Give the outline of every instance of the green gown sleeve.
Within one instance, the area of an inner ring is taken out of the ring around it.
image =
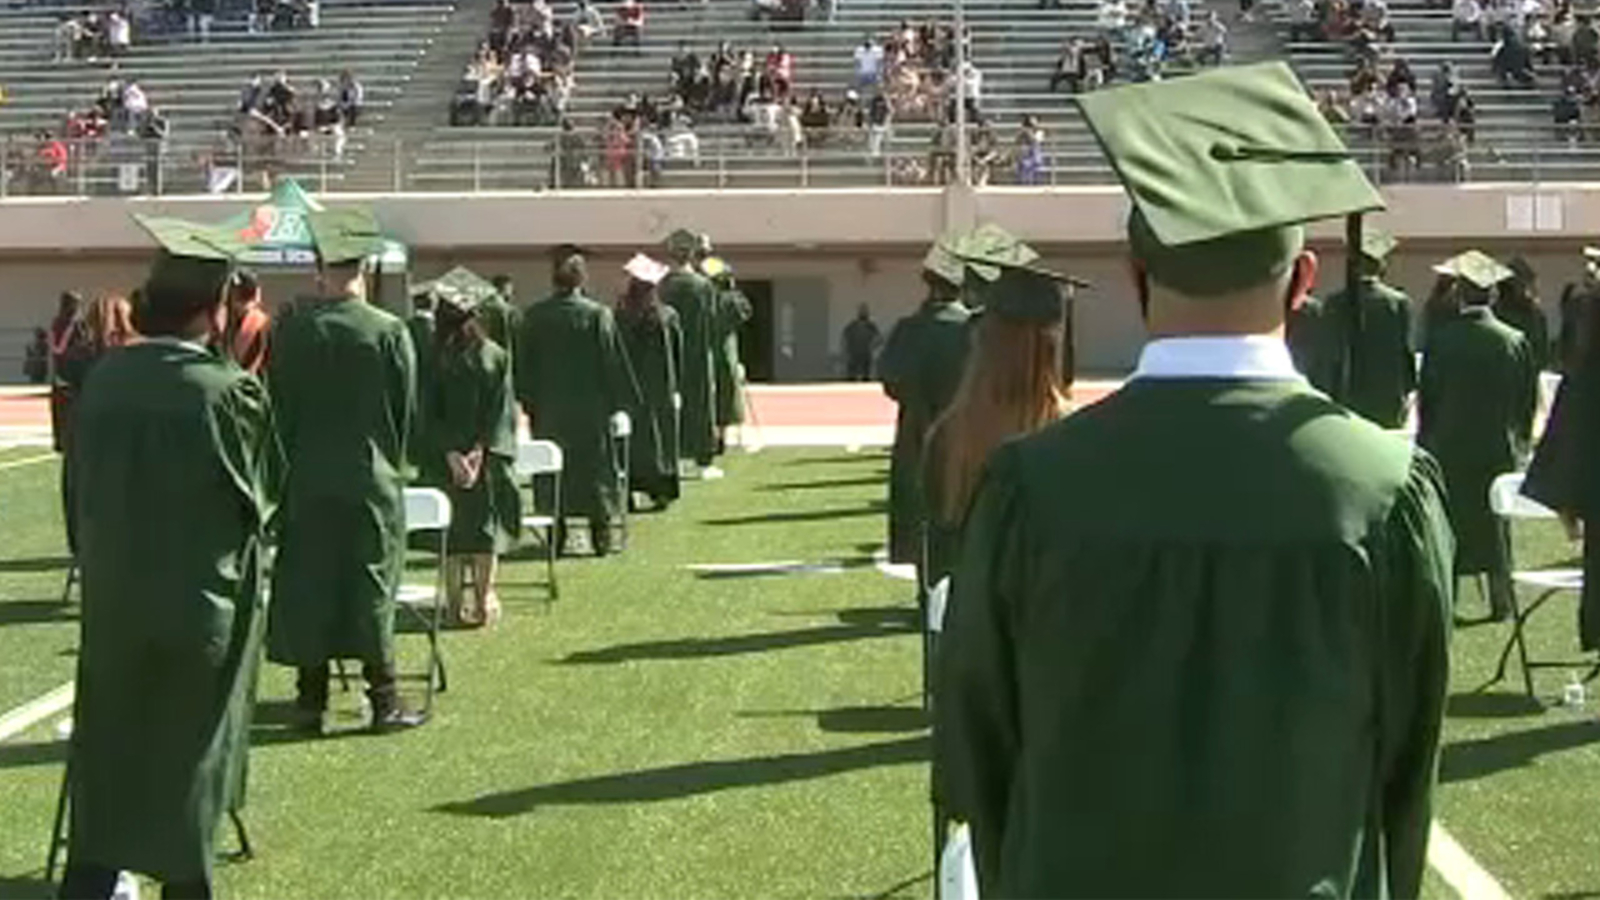
[[[535,321],[537,315],[534,307],[523,312],[519,320],[517,337],[515,341],[515,357],[512,364],[515,400],[525,409],[532,409],[538,393],[540,369],[536,362],[540,353],[540,333]]]
[[[606,395],[609,406],[607,414],[621,410],[638,409],[643,403],[642,395],[624,345],[617,330],[614,316],[608,308],[600,307],[598,330],[603,358],[604,375],[606,379]]]
[[[1012,780],[1020,749],[1021,737],[1013,655],[1016,605],[1027,568],[1021,498],[1007,462],[1009,451],[1003,448],[995,454],[965,523],[960,559],[954,575],[936,664],[934,748],[934,790],[953,819],[966,820],[972,831],[980,895],[993,894]]]
[[[512,394],[512,369],[509,363],[509,356],[504,354],[490,354],[493,363],[489,368],[484,401],[478,411],[481,418],[477,424],[478,442],[487,452],[509,459],[516,459],[516,409]]]
[[[878,363],[880,380],[887,395],[898,402],[904,402],[907,384],[915,374],[916,339],[913,333],[914,327],[908,319],[896,324],[890,333]]]
[[[418,407],[416,352],[409,331],[397,321],[391,337],[390,350],[391,359],[388,375],[392,380],[390,395],[392,404],[391,413],[397,437],[401,444],[397,457],[402,460],[406,459],[405,443],[413,433]]]
[[[1412,476],[1398,494],[1385,535],[1389,560],[1386,584],[1380,586],[1381,621],[1385,636],[1384,670],[1379,677],[1383,715],[1381,809],[1389,897],[1419,897],[1432,815],[1432,798],[1439,756],[1438,748],[1449,677],[1449,643],[1453,619],[1455,543],[1445,509],[1442,475],[1436,461],[1419,449],[1413,462]]]
[[[1537,414],[1539,391],[1539,377],[1541,370],[1541,359],[1531,334],[1522,337],[1521,346],[1517,355],[1515,407],[1515,434],[1518,459],[1524,463],[1531,452],[1534,421]]]

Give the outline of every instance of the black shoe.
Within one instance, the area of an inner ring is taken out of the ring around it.
[[[324,710],[297,705],[294,709],[290,723],[290,727],[293,731],[310,736],[319,737],[324,734]]]
[[[591,546],[595,557],[603,558],[613,553],[614,549],[609,527],[597,529],[591,533]]]
[[[413,729],[426,723],[428,718],[427,714],[409,711],[398,705],[385,710],[374,709],[368,731],[374,734],[386,734]]]

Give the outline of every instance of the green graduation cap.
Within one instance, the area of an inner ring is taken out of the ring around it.
[[[1286,63],[1219,68],[1203,74],[1088,93],[1076,98],[1091,128],[1133,203],[1128,228],[1131,251],[1154,280],[1191,296],[1213,296],[1257,285],[1281,271],[1303,244],[1303,223],[1381,209],[1384,203]]]
[[[493,283],[465,266],[456,266],[436,279],[414,286],[412,290],[413,294],[434,290],[470,299],[474,305],[499,296],[499,292]]]
[[[1439,274],[1454,277],[1486,290],[1514,276],[1514,271],[1488,255],[1478,250],[1470,250],[1434,266],[1434,271]]]
[[[233,269],[233,261],[244,249],[244,245],[228,231],[175,219],[134,215],[135,222],[155,239],[162,249],[153,263],[142,287],[134,315],[142,320],[159,309],[161,315],[183,315],[220,301]]]
[[[1039,254],[1031,247],[999,225],[992,223],[984,223],[957,240],[952,252],[961,257],[972,272],[984,281],[991,282],[1002,276],[1002,267],[1027,264],[1039,260]]]
[[[1000,260],[993,256],[961,256],[962,261],[975,269],[980,266],[992,268],[996,275],[993,279],[980,282],[976,291],[985,311],[1005,318],[1023,321],[1049,323],[1062,319],[1064,304],[1062,286],[1087,287],[1088,283],[1074,277],[1046,269],[1032,260],[1020,262]]]
[[[1368,227],[1363,229],[1360,249],[1362,255],[1376,262],[1381,262],[1386,259],[1398,245],[1398,241],[1392,234],[1380,229]]]
[[[138,225],[153,237],[168,255],[183,259],[231,262],[244,251],[246,245],[227,230],[171,218],[147,216],[136,214],[132,217]]]
[[[306,221],[320,261],[325,264],[333,265],[361,260],[380,251],[382,247],[382,234],[376,219],[368,210],[356,208],[306,211]]]
[[[959,233],[951,232],[937,240],[930,248],[922,260],[923,271],[950,285],[958,287],[965,281],[965,265],[950,248],[958,247],[964,236]]]
[[[690,256],[700,249],[701,235],[684,228],[678,228],[669,234],[665,240],[665,248],[669,254],[675,258],[682,258]]]

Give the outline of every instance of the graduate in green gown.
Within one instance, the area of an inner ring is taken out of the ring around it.
[[[1452,545],[1437,467],[1427,454],[1326,399],[1299,375],[1281,338],[1286,308],[1310,291],[1318,266],[1304,246],[1303,221],[1375,209],[1382,202],[1285,63],[1270,63],[1085,94],[1079,103],[1132,200],[1128,246],[1150,341],[1124,389],[994,453],[965,525],[938,661],[934,743],[940,791],[953,813],[971,823],[980,893],[996,897],[1416,897],[1423,873],[1448,664]]]
[[[629,478],[632,491],[648,495],[656,509],[664,509],[679,497],[678,373],[684,342],[676,311],[659,301],[658,285],[670,270],[666,265],[639,253],[624,267],[629,281],[616,307],[617,328],[639,388],[638,405],[629,411],[634,426],[630,442]]]
[[[703,244],[699,236],[684,228],[671,233],[666,242],[666,251],[673,269],[659,284],[660,299],[677,312],[684,339],[684,351],[679,368],[679,389],[683,398],[680,423],[680,454],[696,463],[702,477],[717,477],[721,473],[712,465],[716,452],[716,414],[717,398],[713,364],[713,344],[716,333],[717,299],[715,286],[698,270]]]
[[[1539,299],[1537,275],[1530,263],[1523,256],[1516,256],[1507,265],[1514,274],[1501,285],[1492,307],[1496,318],[1518,330],[1526,341],[1537,371],[1543,371],[1551,367],[1551,344],[1548,324]]]
[[[609,422],[616,412],[638,408],[637,388],[611,310],[590,299],[583,290],[588,279],[584,257],[575,254],[565,257],[554,269],[554,295],[524,310],[517,346],[520,357],[514,367],[517,400],[528,417],[533,438],[555,441],[565,452],[557,542],[564,549],[566,517],[587,518],[593,552],[602,557],[613,550],[612,525],[622,514],[620,470]]]
[[[1600,307],[1600,248],[1586,246],[1582,252],[1584,259],[1584,271],[1580,282],[1565,284],[1559,303],[1559,321],[1553,361],[1556,370],[1564,373],[1577,370],[1581,355],[1581,337],[1587,333],[1586,327],[1590,309]]]
[[[879,359],[879,376],[886,394],[899,405],[889,476],[888,552],[892,563],[917,564],[921,557],[921,531],[925,512],[920,483],[927,431],[952,400],[961,380],[968,352],[970,311],[961,298],[965,267],[937,244],[925,258],[921,275],[928,294],[917,311],[899,320],[892,328]]]
[[[1291,344],[1301,346],[1302,359],[1308,364],[1302,371],[1315,386],[1346,407],[1385,428],[1397,429],[1405,426],[1411,393],[1415,390],[1417,379],[1415,357],[1411,339],[1413,302],[1406,293],[1383,282],[1385,263],[1397,242],[1387,233],[1371,228],[1364,230],[1359,263],[1361,277],[1354,289],[1349,286],[1331,294],[1298,317]],[[1308,360],[1304,343],[1312,343]],[[1314,321],[1308,336],[1305,327]]]
[[[209,897],[219,821],[226,811],[242,808],[249,730],[265,608],[261,564],[277,446],[268,396],[257,379],[205,348],[226,329],[225,292],[232,254],[241,249],[228,235],[162,220],[143,220],[165,247],[149,274],[139,315],[146,339],[107,355],[87,381],[79,401],[73,459],[80,485],[82,616],[68,782],[71,801],[68,865],[60,896],[110,898],[121,869],[142,873],[164,882],[164,897]]]
[[[1518,470],[1528,455],[1538,392],[1538,371],[1532,351],[1519,331],[1496,318],[1490,307],[1496,288],[1513,276],[1510,270],[1482,253],[1470,251],[1441,264],[1436,271],[1454,279],[1461,312],[1436,328],[1425,350],[1419,400],[1418,442],[1440,461],[1448,491],[1450,520],[1457,539],[1456,575],[1487,576],[1490,614],[1496,621],[1511,615],[1510,537],[1506,523],[1489,509],[1489,489],[1496,476]]]
[[[405,322],[366,301],[363,263],[380,245],[380,233],[371,215],[354,209],[310,213],[308,222],[317,251],[322,297],[304,299],[294,315],[278,321],[267,373],[288,466],[269,618],[268,659],[298,669],[297,695],[298,727],[320,734],[328,699],[329,662],[337,658],[361,661],[371,703],[373,732],[417,726],[424,719],[405,710],[398,698],[393,651],[395,596],[404,567],[405,535],[403,492],[407,450],[416,404],[416,355]]]
[[[1584,651],[1600,651],[1600,469],[1593,462],[1600,457],[1600,314],[1584,317],[1581,330],[1572,335],[1573,347],[1567,370],[1560,383],[1542,436],[1527,472],[1522,492],[1560,514],[1571,538],[1581,543],[1584,574],[1578,621],[1579,644]]]
[[[509,275],[499,274],[490,279],[496,293],[487,296],[478,304],[476,318],[484,334],[508,354],[508,358],[514,358],[518,311],[514,303],[515,294],[514,283]]]
[[[445,576],[449,604],[459,622],[468,625],[494,625],[502,612],[496,591],[497,555],[513,545],[520,530],[521,503],[513,472],[517,449],[517,425],[510,360],[507,352],[485,335],[476,318],[480,305],[470,297],[445,293],[439,298],[436,311],[437,331],[432,344],[420,349],[419,356],[431,357],[434,376],[421,402],[423,457],[422,473],[424,482],[447,492],[453,513],[446,538],[447,554]],[[466,577],[470,569],[473,601],[468,605]]]
[[[715,403],[716,450],[719,456],[725,451],[728,429],[744,422],[744,368],[740,359],[739,332],[752,317],[753,311],[750,301],[738,287],[732,266],[720,257],[707,257],[702,264],[702,272],[711,280],[716,291],[716,302],[712,342]],[[703,246],[709,247],[709,240],[703,237]]]
[[[405,321],[417,358],[416,372],[418,407],[413,418],[413,432],[408,441],[408,456],[414,473],[422,470],[426,453],[422,439],[421,430],[426,419],[425,405],[433,385],[433,354],[427,351],[433,346],[436,327],[436,311],[439,293],[433,286],[426,286],[412,294],[412,311]]]

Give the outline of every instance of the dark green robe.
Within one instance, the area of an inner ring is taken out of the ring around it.
[[[508,358],[515,360],[515,344],[518,327],[519,311],[502,297],[495,295],[484,300],[477,306],[477,319],[486,335],[508,353]]]
[[[1326,306],[1321,299],[1309,296],[1287,317],[1285,340],[1297,369],[1313,384],[1326,392],[1325,386],[1338,384],[1340,364],[1345,354],[1328,332]]]
[[[1417,384],[1416,364],[1411,339],[1413,304],[1410,296],[1374,278],[1360,280],[1355,302],[1346,288],[1320,301],[1297,321],[1291,346],[1304,342],[1295,356],[1306,361],[1304,372],[1314,385],[1344,406],[1387,429],[1405,426],[1408,399]]]
[[[452,504],[452,521],[446,538],[449,553],[501,553],[515,543],[521,526],[521,503],[513,472],[517,449],[517,424],[509,355],[491,340],[485,339],[474,346],[431,349],[421,355],[433,358],[434,381],[421,403],[424,482],[445,491]],[[478,447],[486,449],[479,478],[471,488],[459,488],[453,480],[445,457],[448,452],[468,453]]]
[[[267,373],[288,466],[279,548],[275,563],[268,644],[268,658],[280,664],[311,667],[344,657],[374,663],[392,661],[394,598],[403,570],[405,547],[403,491],[408,439],[414,426],[416,363],[410,334],[402,320],[363,301],[341,298],[307,302],[292,316],[278,321]]]
[[[267,393],[255,378],[200,346],[157,338],[108,355],[89,380],[79,403],[74,461],[79,483],[83,616],[72,739],[70,861],[141,872],[169,883],[210,878],[220,816],[243,805],[248,734],[264,621],[262,550],[271,503],[276,441]]]
[[[615,520],[622,512],[618,462],[609,428],[614,412],[638,408],[638,392],[611,311],[578,292],[550,297],[524,310],[517,346],[520,357],[514,367],[517,399],[529,418],[532,437],[555,441],[565,451],[560,514],[587,517],[593,526]]]
[[[1435,329],[1424,357],[1419,403],[1418,441],[1438,459],[1444,472],[1451,520],[1458,543],[1457,574],[1464,575],[1509,571],[1509,538],[1505,523],[1489,510],[1488,489],[1496,476],[1519,469],[1528,452],[1537,399],[1537,370],[1521,333],[1495,318],[1487,307],[1470,307]]]
[[[1432,458],[1345,411],[1298,381],[1145,380],[995,453],[966,525],[939,654],[934,708],[936,785],[951,814],[972,824],[980,888],[984,897],[1416,897],[1423,874],[1439,735],[1449,669],[1453,547]]]
[[[632,489],[649,495],[658,502],[676,500],[680,494],[678,466],[680,437],[675,399],[679,389],[678,374],[684,343],[677,313],[662,303],[647,315],[623,315],[618,317],[619,333],[639,388],[639,402],[630,412],[633,425],[629,469]]]
[[[743,368],[740,358],[739,331],[753,314],[750,302],[744,294],[736,289],[718,291],[714,331],[712,341],[714,386],[716,402],[715,421],[719,436],[727,426],[740,424],[744,421],[743,390],[744,383]]]
[[[679,388],[683,398],[680,423],[681,452],[684,457],[703,465],[709,464],[716,452],[716,382],[713,370],[713,343],[717,334],[717,300],[715,288],[709,280],[693,270],[680,268],[667,275],[658,286],[661,300],[677,312],[683,334],[684,350],[679,371]]]
[[[432,394],[436,320],[433,311],[415,311],[406,320],[406,327],[411,336],[417,363],[416,372],[418,407],[413,418],[414,430],[408,441],[408,452],[413,472],[420,472],[424,469],[426,452],[421,431],[427,419],[425,406],[428,398]]]
[[[1542,311],[1535,300],[1532,306],[1520,306],[1504,300],[1497,300],[1493,307],[1496,318],[1515,329],[1524,337],[1536,371],[1543,371],[1551,366],[1552,347],[1548,324]]]
[[[1579,612],[1579,640],[1584,651],[1600,650],[1600,482],[1594,462],[1600,452],[1600,358],[1580,358],[1559,386],[1543,435],[1527,471],[1523,493],[1554,510],[1574,515],[1585,523],[1583,553],[1584,583]]]
[[[879,360],[879,373],[885,392],[899,404],[889,483],[889,555],[895,563],[918,563],[921,555],[920,539],[924,506],[919,485],[926,433],[953,398],[962,377],[969,344],[968,324],[972,313],[960,302],[925,303],[917,312],[900,320],[892,329]]]

